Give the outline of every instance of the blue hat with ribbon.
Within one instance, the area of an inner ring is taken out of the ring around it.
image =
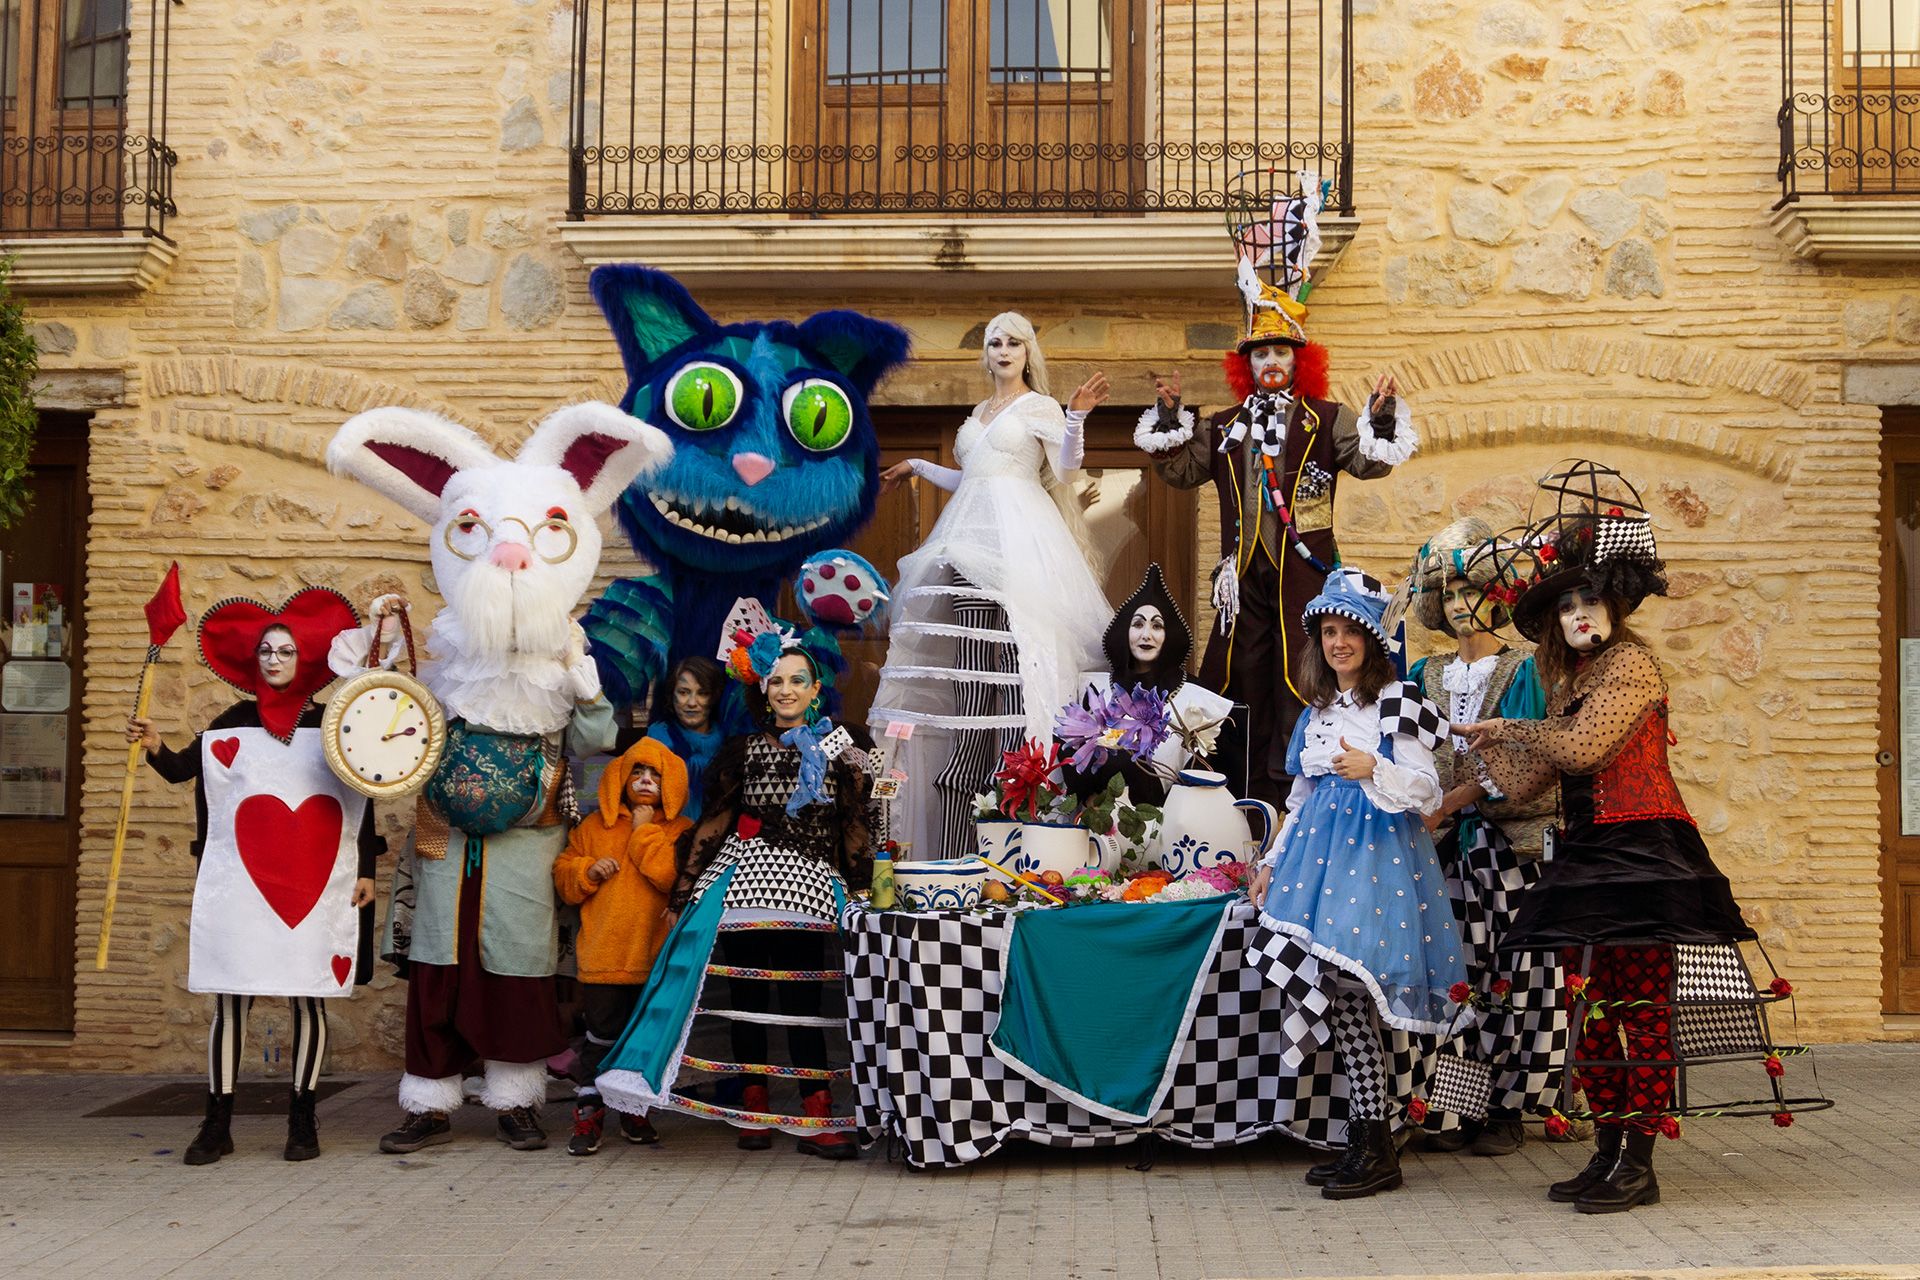
[[[1316,636],[1315,620],[1330,615],[1345,617],[1364,627],[1378,638],[1386,652],[1391,655],[1399,649],[1398,642],[1388,634],[1384,620],[1392,596],[1378,580],[1351,566],[1339,566],[1330,572],[1319,594],[1310,601],[1301,615],[1301,622],[1310,639]]]

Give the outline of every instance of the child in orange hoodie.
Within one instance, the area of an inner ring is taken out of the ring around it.
[[[682,813],[689,792],[685,763],[658,741],[644,738],[607,766],[599,784],[599,809],[576,827],[552,870],[557,890],[564,901],[582,908],[576,955],[586,1036],[575,1071],[576,1099],[570,1155],[589,1156],[600,1147],[607,1107],[593,1085],[603,1058],[626,1028],[668,930],[668,896],[676,877],[676,841],[692,824]],[[621,1131],[629,1141],[646,1145],[658,1141],[658,1134],[644,1116],[621,1115]]]

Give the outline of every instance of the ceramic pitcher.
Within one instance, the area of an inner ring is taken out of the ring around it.
[[[1219,772],[1181,771],[1165,802],[1156,857],[1161,867],[1177,877],[1232,860],[1256,861],[1264,856],[1278,830],[1277,815],[1272,806],[1260,800],[1236,800],[1227,788],[1227,777]],[[1260,813],[1263,828],[1259,841],[1255,841],[1245,810]]]

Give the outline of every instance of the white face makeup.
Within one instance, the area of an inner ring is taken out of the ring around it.
[[[1317,621],[1322,654],[1343,689],[1349,688],[1365,663],[1370,633],[1358,623],[1338,615],[1324,615]]]
[[[711,700],[697,679],[689,672],[682,672],[674,684],[673,695],[675,718],[683,728],[696,732],[706,732],[710,726],[711,712]]]
[[[985,345],[986,366],[998,385],[1023,380],[1027,364],[1028,352],[1026,344],[1019,338],[996,330],[987,339]]]
[[[1249,365],[1256,384],[1264,390],[1283,390],[1291,383],[1295,360],[1295,349],[1285,344],[1271,344],[1253,348],[1248,354]]]
[[[818,692],[810,664],[804,655],[794,653],[781,657],[764,683],[764,693],[777,727],[784,729],[801,725]]]
[[[1136,663],[1144,666],[1156,661],[1164,650],[1166,638],[1166,621],[1160,610],[1154,605],[1142,605],[1135,610],[1129,622],[1128,637],[1129,652]]]
[[[1485,598],[1480,590],[1474,587],[1464,578],[1455,577],[1448,580],[1442,599],[1444,616],[1456,635],[1462,635],[1468,632],[1490,630],[1477,614]]]
[[[269,688],[282,689],[290,685],[298,669],[298,652],[291,634],[283,628],[276,627],[268,630],[262,637],[256,650],[262,680]]]
[[[1564,592],[1560,597],[1557,606],[1558,621],[1567,645],[1578,652],[1590,652],[1604,645],[1612,635],[1612,623],[1602,596],[1589,587]]]
[[[650,766],[642,765],[637,767],[629,779],[627,786],[628,799],[636,803],[657,804],[661,794],[659,773]]]

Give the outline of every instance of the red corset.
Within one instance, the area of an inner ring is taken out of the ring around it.
[[[1644,721],[1614,758],[1592,778],[1596,823],[1667,818],[1693,823],[1671,774],[1667,753],[1669,738],[1667,704],[1663,701]]]

